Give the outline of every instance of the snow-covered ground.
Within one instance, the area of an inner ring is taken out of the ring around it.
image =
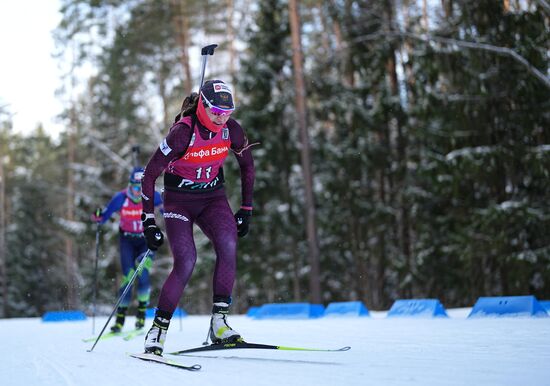
[[[172,357],[187,364],[202,364],[202,369],[196,373],[130,358],[125,353],[142,351],[143,336],[127,342],[118,337],[100,341],[92,352],[87,352],[93,344],[82,342],[92,331],[92,321],[45,323],[38,319],[0,319],[0,339],[2,346],[0,357],[0,384],[20,386],[47,385],[133,386],[202,385],[244,386],[279,385],[287,386],[380,385],[550,385],[550,318],[492,318],[466,319],[470,309],[450,309],[448,319],[385,318],[385,312],[372,312],[370,317],[323,318],[310,320],[254,320],[244,316],[230,316],[230,322],[248,341],[287,346],[326,348],[353,347],[347,352],[305,352],[266,350],[238,350]],[[200,345],[206,336],[209,316],[189,316],[173,320],[165,347],[166,352]],[[107,319],[103,317],[94,320],[97,335]],[[135,321],[130,317],[127,321],[127,329]]]

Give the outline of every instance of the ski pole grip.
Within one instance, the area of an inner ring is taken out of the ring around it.
[[[100,217],[102,212],[102,209],[101,208],[97,208],[95,212],[96,217]]]
[[[213,45],[209,45],[202,48],[201,53],[202,56],[209,55],[213,55],[214,53],[215,48],[219,45],[215,44],[211,44]]]

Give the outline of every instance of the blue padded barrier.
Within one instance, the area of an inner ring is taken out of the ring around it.
[[[173,317],[185,317],[188,315],[186,311],[179,307],[178,306],[174,312]],[[154,318],[155,314],[156,308],[148,308],[146,311],[146,318]]]
[[[248,310],[246,315],[249,317],[252,317],[258,312],[259,308],[260,307],[253,306],[255,307],[250,307]]]
[[[542,300],[544,301],[539,301],[539,303],[547,312],[550,316],[550,300]]]
[[[300,319],[317,318],[323,316],[324,310],[324,306],[319,304],[299,303],[273,303],[262,305],[252,318],[257,319]]]
[[[84,312],[79,310],[67,310],[65,311],[49,311],[43,314],[42,319],[43,322],[53,322],[74,321],[85,321],[87,318]]]
[[[361,301],[350,301],[346,302],[333,302],[329,304],[325,310],[324,316],[328,317],[339,316],[369,316],[369,311]]]
[[[530,295],[531,296],[518,296],[496,297],[480,297],[475,304],[468,318],[491,317],[548,317],[547,312],[534,296]]]
[[[386,317],[410,317],[421,318],[444,317],[448,317],[446,311],[438,299],[399,299],[394,302]]]

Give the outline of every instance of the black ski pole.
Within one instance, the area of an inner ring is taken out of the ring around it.
[[[201,67],[200,80],[200,84],[196,95],[197,99],[200,95],[200,90],[202,87],[204,80],[207,58],[208,55],[213,55],[214,51],[218,44],[213,44],[206,46],[202,47],[201,52],[202,60]],[[178,115],[176,115],[175,122],[177,122],[182,116],[185,110],[195,102],[194,95],[196,93],[191,93],[191,95],[186,97],[183,102],[180,111]]]
[[[97,222],[95,243],[96,247],[95,252],[95,257],[93,285],[93,293],[92,324],[92,335],[96,334],[95,333],[95,321],[97,301],[97,283],[98,269],[99,251],[100,231],[101,225]],[[95,213],[96,217],[101,216],[101,209],[97,208]]]
[[[211,44],[211,45],[206,46],[201,49],[202,62],[201,65],[201,75],[200,80],[199,93],[204,81],[205,71],[207,60],[208,55],[213,55],[215,48],[219,45],[215,44]]]
[[[134,145],[133,144],[132,149],[133,166],[138,168],[139,164],[139,160],[140,146],[138,145]]]
[[[146,264],[147,260],[149,260],[152,252],[149,248],[145,254],[125,288],[122,294],[117,301],[109,317],[95,341],[91,349],[87,350],[88,352],[92,352],[98,342],[103,334],[105,330],[111,319],[115,313],[119,305],[132,286],[136,278],[141,272]],[[160,235],[157,237],[160,238]]]

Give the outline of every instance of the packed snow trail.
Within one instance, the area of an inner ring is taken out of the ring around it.
[[[502,319],[498,318],[466,319],[469,310],[448,310],[450,319],[385,318],[385,313],[372,312],[370,317],[325,318],[305,320],[254,320],[245,316],[231,316],[231,325],[249,341],[282,346],[332,348],[351,346],[351,350],[343,352],[312,352],[250,349],[213,351],[182,356],[165,356],[189,365],[200,364],[200,371],[187,371],[131,358],[126,354],[143,352],[143,339],[109,339],[99,342],[93,352],[87,352],[91,345],[81,340],[91,335],[92,321],[45,323],[38,318],[24,319],[0,319],[0,334],[3,347],[0,364],[0,377],[3,385],[23,386],[32,385],[119,386],[123,383],[129,385],[186,384],[209,386],[223,380],[224,386],[251,386],[274,385],[296,386],[373,385],[550,385],[550,319],[522,318]],[[201,346],[210,316],[188,316],[179,321],[175,319],[168,333],[165,353]],[[104,324],[107,318],[96,318],[96,326]],[[126,329],[133,327],[134,320],[129,316]],[[148,318],[146,328],[152,322]]]

